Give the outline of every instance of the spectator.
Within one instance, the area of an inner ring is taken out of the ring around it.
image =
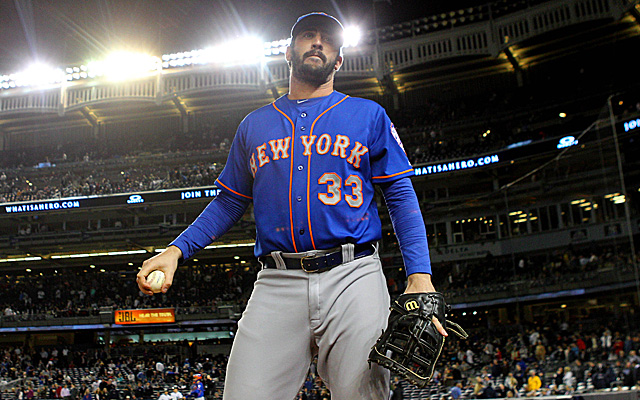
[[[70,391],[66,384],[64,384],[60,392],[60,397],[64,400],[69,400],[71,395],[70,392]]]
[[[73,384],[72,383],[69,389],[69,398],[72,400],[78,400],[78,391],[77,387]],[[57,354],[57,351],[56,352]]]
[[[495,389],[495,396],[498,398],[502,398],[506,397],[507,393],[508,390],[506,388],[504,384],[501,383],[497,385],[497,386]]]
[[[171,398],[171,400],[179,400],[183,398],[184,397],[180,391],[179,391],[177,386],[175,386],[174,385],[173,390],[170,394]]]
[[[515,373],[514,371],[513,375],[517,381],[517,389],[521,388],[524,384],[525,378],[525,371],[522,367],[521,364],[516,364],[515,369]]]
[[[161,361],[157,361],[155,365],[155,370],[159,377],[164,377],[164,374],[165,366]]]
[[[518,381],[514,376],[514,372],[509,372],[506,377],[504,381],[504,384],[507,389],[512,391],[515,393],[517,390],[519,386]]]
[[[542,362],[545,360],[546,354],[546,349],[541,340],[538,340],[535,349],[535,356],[538,361],[538,362]]]
[[[565,366],[563,370],[564,374],[562,378],[562,384],[563,384],[568,387],[570,386],[573,387],[575,386],[575,380],[573,372],[569,366]]]
[[[451,389],[450,391],[450,395],[453,400],[457,400],[461,397],[462,393],[462,383],[458,381]]]
[[[532,369],[529,374],[530,375],[527,382],[527,389],[528,395],[536,395],[536,392],[541,388],[542,384],[542,383],[539,376],[537,375],[536,370]]]
[[[392,381],[390,386],[391,390],[391,395],[390,400],[403,400],[404,398],[404,393],[403,386],[400,381],[397,377],[394,377],[393,381]]]
[[[475,384],[473,390],[473,395],[478,398],[480,398],[481,397],[484,390],[483,379],[479,376],[478,375],[475,379]]]

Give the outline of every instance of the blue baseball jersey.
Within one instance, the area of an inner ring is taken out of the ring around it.
[[[218,187],[235,196],[253,201],[257,232],[255,255],[262,256],[273,251],[296,252],[336,247],[344,243],[365,243],[381,239],[381,225],[374,196],[374,183],[388,182],[410,176],[414,173],[393,124],[382,107],[373,101],[351,97],[335,91],[328,96],[304,100],[289,100],[286,95],[272,103],[249,114],[240,124],[225,167],[217,181]]]
[[[190,391],[189,397],[193,397],[197,398],[204,397],[205,392],[203,383],[200,380],[192,384],[191,389],[191,393]]]

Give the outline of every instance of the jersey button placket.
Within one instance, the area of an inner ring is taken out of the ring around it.
[[[298,219],[299,223],[297,229],[300,239],[299,243],[306,247],[312,243],[308,243],[305,235],[307,232],[306,222],[308,209],[306,209],[305,196],[299,191],[307,189],[307,177],[305,172],[307,157],[302,155],[304,147],[298,137],[296,144],[298,151],[295,152],[295,169],[300,173],[296,175],[294,182],[297,182],[300,186],[295,188],[299,194],[295,194],[295,213],[298,218],[302,216],[302,218]],[[308,114],[305,112],[300,112],[295,123],[298,132],[304,132],[303,135],[306,134],[307,128],[307,120]]]

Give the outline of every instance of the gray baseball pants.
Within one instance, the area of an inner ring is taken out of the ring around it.
[[[265,269],[259,272],[252,295],[240,321],[228,363],[224,393],[224,400],[293,400],[303,384],[314,356],[318,355],[318,373],[331,392],[332,400],[387,400],[389,396],[389,371],[374,363],[369,367],[367,360],[370,349],[386,326],[389,312],[389,295],[377,250],[373,255],[346,262],[328,271],[317,273],[309,273],[299,270]],[[301,256],[317,252],[296,253]]]

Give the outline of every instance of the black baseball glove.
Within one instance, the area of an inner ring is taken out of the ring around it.
[[[419,387],[425,387],[431,379],[446,338],[440,334],[432,321],[432,317],[436,318],[444,328],[463,339],[468,338],[468,334],[457,324],[445,319],[446,313],[450,311],[450,307],[446,303],[442,294],[437,292],[426,293],[402,294],[391,304],[388,325],[370,352],[368,361],[377,363]]]

